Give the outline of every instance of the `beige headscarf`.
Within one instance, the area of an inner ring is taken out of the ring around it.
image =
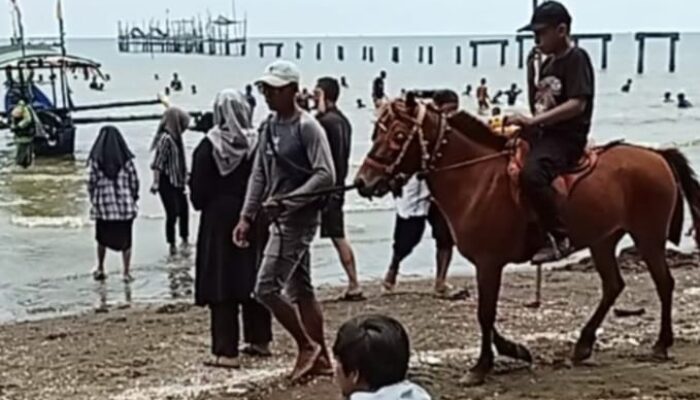
[[[253,129],[250,119],[250,107],[243,93],[230,89],[226,89],[217,94],[214,104],[214,127],[206,134],[213,146],[213,156],[221,175],[225,176],[233,172],[248,155],[255,146],[257,132]]]

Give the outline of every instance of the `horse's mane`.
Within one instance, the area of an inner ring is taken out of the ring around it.
[[[494,134],[489,126],[479,119],[465,111],[461,110],[450,117],[448,121],[451,127],[466,137],[478,143],[498,151],[503,150],[508,140]]]
[[[448,122],[451,127],[467,138],[488,147],[498,151],[503,150],[507,143],[507,139],[503,137],[495,135],[489,126],[481,120],[465,111],[461,110],[448,118]],[[379,114],[384,115],[387,111],[396,114],[410,115],[410,107],[408,103],[416,99],[411,99],[407,101],[400,99],[396,99],[382,105]],[[440,112],[432,103],[424,103],[429,110],[435,112]]]

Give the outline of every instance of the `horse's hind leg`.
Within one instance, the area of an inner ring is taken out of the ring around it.
[[[591,357],[596,338],[596,333],[598,329],[616,300],[623,290],[625,285],[619,269],[615,254],[617,244],[622,236],[622,233],[616,233],[591,247],[591,251],[595,267],[601,279],[603,292],[602,298],[594,313],[582,330],[580,337],[575,347],[573,355],[573,362],[579,362],[583,361]]]
[[[672,324],[672,300],[675,283],[666,261],[665,244],[665,239],[661,238],[652,240],[645,237],[634,237],[637,249],[646,263],[656,287],[661,304],[661,324],[659,337],[653,349],[653,356],[658,359],[663,360],[668,359],[668,349],[673,345],[674,339]]]

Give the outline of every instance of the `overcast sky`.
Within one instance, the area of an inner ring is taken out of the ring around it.
[[[487,34],[511,33],[528,19],[533,0],[237,0],[239,13],[248,12],[250,36],[309,35],[353,35]],[[563,0],[574,16],[574,29],[579,32],[630,32],[640,30],[662,30],[699,31],[700,0]],[[170,9],[171,17],[206,16],[208,11],[214,15],[231,13],[231,0],[63,0],[68,33],[71,37],[111,37],[115,35],[118,20],[138,22],[165,17],[165,10]],[[55,0],[17,0],[23,9],[25,30],[32,35],[53,35],[55,31]],[[9,0],[0,0],[0,37],[9,37],[10,25]]]

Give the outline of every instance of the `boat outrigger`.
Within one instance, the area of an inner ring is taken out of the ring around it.
[[[0,46],[0,73],[4,72],[4,105],[0,112],[0,131],[10,129],[13,111],[18,105],[27,107],[32,116],[34,126],[32,130],[34,154],[39,157],[64,156],[74,154],[76,126],[82,124],[109,123],[154,120],[160,119],[161,114],[85,117],[74,117],[75,113],[86,111],[167,104],[167,100],[162,97],[138,101],[120,101],[108,103],[87,105],[75,105],[67,75],[81,72],[87,79],[96,77],[106,81],[99,62],[67,53],[62,19],[59,13],[60,36],[57,43],[49,44],[32,44],[25,41],[19,9],[15,2],[16,14],[15,22],[20,26],[15,32],[10,45]],[[51,85],[49,96],[39,88],[38,83]],[[203,113],[191,113],[198,124]]]

